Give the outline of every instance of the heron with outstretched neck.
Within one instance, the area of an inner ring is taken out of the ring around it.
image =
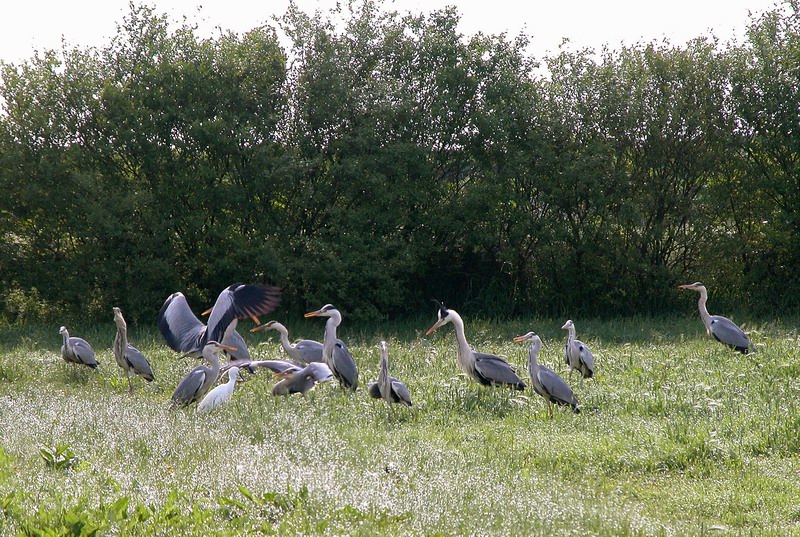
[[[466,339],[463,320],[455,310],[448,309],[438,301],[434,301],[438,308],[438,320],[425,332],[428,336],[445,324],[452,323],[455,331],[457,346],[457,359],[459,367],[472,379],[484,386],[508,386],[518,390],[523,390],[525,386],[524,382],[519,378],[514,369],[503,357],[487,353],[473,352]]]
[[[411,407],[412,403],[409,391],[403,383],[396,378],[389,375],[389,367],[388,350],[386,341],[380,341],[381,356],[379,373],[377,381],[370,384],[368,388],[368,393],[372,398],[385,400],[390,407],[395,403],[400,404],[404,406]]]
[[[701,318],[708,334],[721,343],[744,354],[749,353],[751,344],[747,335],[733,322],[728,318],[718,315],[710,315],[706,307],[708,296],[707,288],[700,281],[690,284],[681,285],[677,288],[697,291],[700,295],[698,303],[698,307]]]
[[[146,381],[151,383],[154,379],[154,375],[150,364],[146,357],[137,349],[128,342],[127,333],[127,324],[119,307],[113,307],[112,309],[117,330],[112,348],[116,363],[126,374],[129,386],[129,393],[133,393],[132,375],[135,374],[142,377]]]
[[[318,341],[303,339],[291,344],[288,335],[288,329],[282,324],[276,321],[272,320],[255,327],[250,330],[253,333],[261,331],[278,331],[280,338],[281,346],[289,357],[298,364],[307,364],[313,362],[322,362],[323,348],[323,344]]]

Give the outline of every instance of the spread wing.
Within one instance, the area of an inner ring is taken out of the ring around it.
[[[158,326],[169,347],[177,352],[194,354],[199,355],[202,350],[202,341],[206,328],[199,319],[193,314],[183,293],[177,291],[167,298],[158,314]]]
[[[215,303],[209,318],[207,336],[206,341],[224,341],[229,330],[235,329],[235,320],[263,315],[274,310],[280,302],[281,291],[278,287],[253,284],[233,284],[221,292]]]

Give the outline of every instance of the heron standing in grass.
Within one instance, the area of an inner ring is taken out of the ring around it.
[[[84,365],[95,370],[99,365],[95,354],[90,344],[85,340],[79,337],[70,336],[66,326],[61,326],[59,332],[63,338],[63,344],[61,348],[61,356],[66,362]]]
[[[568,320],[561,328],[568,331],[568,338],[565,347],[565,359],[566,363],[570,368],[570,375],[573,371],[577,371],[585,378],[592,378],[594,371],[594,362],[592,353],[584,343],[576,339],[576,332],[574,324],[572,320]]]
[[[140,375],[145,381],[150,382],[154,381],[154,375],[149,362],[145,356],[128,342],[127,335],[127,324],[123,316],[119,307],[113,307],[112,309],[117,330],[112,349],[117,365],[125,371],[129,386],[129,393],[133,393],[132,374]]]
[[[358,385],[358,370],[352,356],[346,348],[335,353],[337,345],[336,331],[342,320],[341,314],[332,304],[327,304],[318,310],[306,313],[304,317],[327,317],[323,343],[323,362],[327,365],[342,388],[355,391]]]
[[[234,366],[227,370],[228,382],[220,385],[214,388],[205,395],[198,405],[197,411],[201,413],[208,413],[222,405],[227,403],[232,397],[239,372],[239,368]]]
[[[531,340],[531,345],[528,356],[528,369],[534,391],[547,401],[549,414],[552,418],[553,412],[553,403],[562,406],[570,406],[575,413],[579,413],[578,402],[571,389],[561,377],[549,368],[538,363],[538,357],[542,344],[541,339],[532,331],[522,336],[514,337],[512,341],[519,342]]]
[[[374,398],[385,400],[390,406],[394,403],[398,403],[404,406],[411,407],[412,403],[409,391],[403,383],[396,378],[389,375],[388,351],[386,341],[380,341],[380,347],[381,353],[380,368],[377,382],[371,383],[368,389],[369,395]]]
[[[202,357],[209,362],[210,366],[202,365],[196,367],[185,376],[177,387],[172,397],[172,408],[186,406],[198,401],[206,395],[218,378],[220,370],[220,364],[217,354],[223,350],[235,351],[236,349],[219,343],[215,341],[208,341],[204,346],[202,352]]]
[[[708,334],[718,341],[744,354],[748,353],[750,349],[750,341],[747,335],[734,323],[728,318],[718,315],[710,315],[706,307],[708,296],[706,287],[701,282],[696,282],[691,284],[681,285],[678,288],[697,291],[701,294],[698,303],[698,307],[701,318]]]
[[[455,330],[457,345],[457,358],[459,366],[472,379],[484,386],[509,386],[518,390],[523,390],[525,386],[524,382],[519,378],[514,369],[503,357],[491,354],[474,352],[470,347],[465,336],[463,320],[455,310],[449,309],[437,301],[433,301],[438,305],[438,320],[427,331],[425,335],[429,335],[442,326],[448,323],[452,323]]]

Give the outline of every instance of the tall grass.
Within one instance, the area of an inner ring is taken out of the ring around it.
[[[231,403],[206,416],[189,409],[169,411],[169,395],[193,362],[168,351],[155,331],[131,328],[131,341],[150,357],[157,379],[149,386],[138,380],[132,396],[110,352],[114,324],[72,330],[94,343],[101,365],[97,372],[63,363],[58,353],[61,342],[55,325],[0,328],[0,534],[69,534],[184,535],[297,534],[700,535],[712,532],[775,534],[800,533],[800,364],[796,331],[786,323],[747,328],[760,348],[756,355],[739,356],[706,337],[697,318],[676,319],[576,320],[578,335],[595,353],[598,373],[591,381],[569,376],[561,354],[566,335],[555,320],[491,322],[466,319],[468,337],[476,349],[503,354],[523,372],[528,346],[512,343],[510,338],[534,328],[546,343],[541,359],[568,380],[582,404],[583,413],[558,412],[549,420],[541,399],[531,392],[484,389],[465,379],[456,368],[454,336],[447,326],[428,339],[420,334],[433,321],[342,328],[339,335],[348,342],[359,365],[362,386],[377,376],[378,340],[388,339],[393,374],[407,383],[414,402],[414,409],[391,409],[368,398],[363,389],[350,396],[331,385],[318,386],[307,399],[271,397],[271,377],[263,372],[238,385]],[[276,338],[245,333],[253,353],[263,358],[282,357]],[[317,338],[321,323],[297,321],[292,335]],[[48,464],[44,455],[68,447],[71,464]]]

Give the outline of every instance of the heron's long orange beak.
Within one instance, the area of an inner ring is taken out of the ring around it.
[[[516,336],[518,337],[514,337],[513,340],[515,342],[520,342],[524,341],[528,339],[526,336]]]
[[[305,313],[304,316],[306,318],[318,316],[320,314],[321,310],[316,310],[316,311]]]
[[[222,344],[219,344],[219,347],[222,349],[230,351],[236,351],[237,349],[238,348]]]
[[[425,334],[426,336],[431,334],[439,328],[443,324],[441,319],[439,319],[427,330]]]
[[[283,371],[275,374],[275,377],[285,377],[294,372],[292,369],[287,369]]]
[[[678,288],[683,289],[689,289],[691,286],[688,284],[684,284],[686,285],[679,285]]]
[[[201,316],[209,316],[213,309],[213,307],[210,308],[201,313]]]
[[[250,316],[251,320],[257,325],[261,325],[260,319],[256,316]]]

